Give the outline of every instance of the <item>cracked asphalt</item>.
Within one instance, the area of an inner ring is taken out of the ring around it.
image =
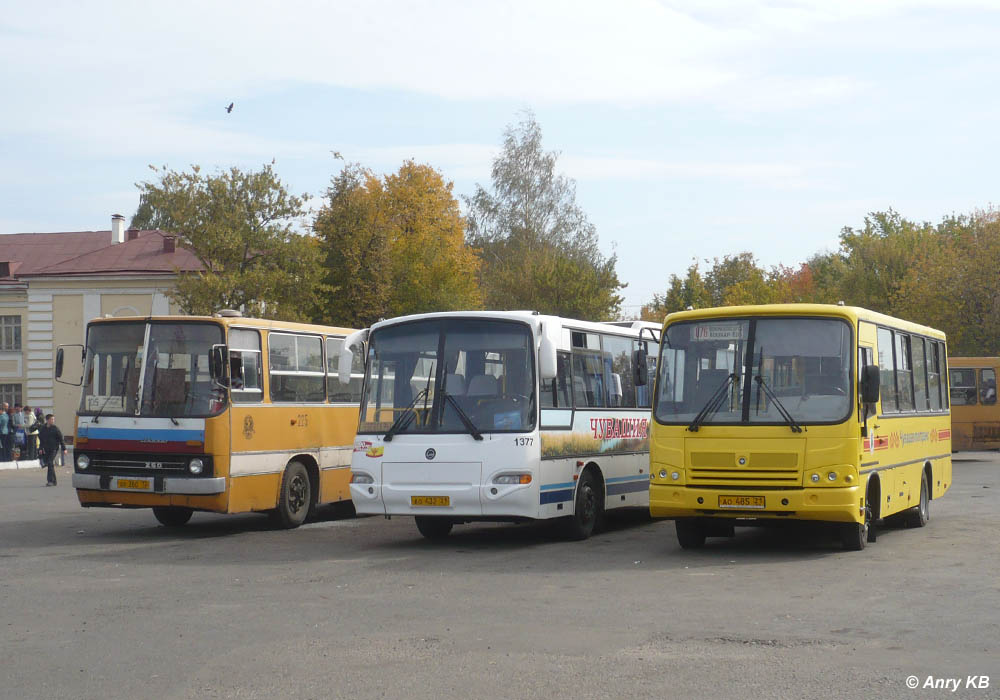
[[[563,542],[545,525],[464,525],[440,545],[421,539],[410,519],[351,518],[330,507],[297,531],[274,530],[264,516],[197,514],[183,530],[161,528],[147,510],[82,510],[62,469],[57,489],[45,488],[42,470],[0,472],[0,698],[576,698],[825,698],[1000,697],[1000,454],[956,454],[954,487],[932,506],[926,529],[887,529],[862,552],[844,552],[827,528],[738,529],[735,539],[713,539],[703,552],[680,551],[671,522],[652,522],[640,511],[613,516],[606,531],[584,542]],[[920,679],[990,675],[991,688],[908,689],[904,681],[913,674]]]

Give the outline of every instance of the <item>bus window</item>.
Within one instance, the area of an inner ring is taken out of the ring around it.
[[[928,391],[925,356],[924,339],[919,337],[913,337],[912,342],[913,375],[914,383],[914,396],[915,406],[917,411],[926,411],[928,408]]]
[[[632,358],[632,348],[633,342],[630,338],[606,335],[602,339],[606,363],[610,359],[610,371],[612,378],[611,406],[622,407],[636,407],[636,402]]]
[[[939,344],[933,341],[927,340],[927,364],[929,401],[931,410],[941,410],[942,406],[941,393],[941,377]]]
[[[259,332],[255,330],[231,329],[229,337],[230,359],[230,383],[232,402],[237,403],[256,403],[262,401],[263,391],[261,372],[261,344]]]
[[[600,336],[596,334],[577,332],[573,332],[573,391],[576,408],[593,407],[604,407],[608,405],[608,379],[605,375],[605,365],[603,361],[600,346]]]
[[[892,331],[879,327],[877,332],[878,350],[878,358],[880,370],[880,395],[883,412],[894,412],[898,411],[896,396],[896,379],[893,358],[893,344]]]
[[[896,343],[895,348],[895,364],[897,384],[897,397],[900,411],[914,411],[914,398],[912,368],[910,349],[910,336],[900,333],[894,333]]]
[[[272,402],[321,402],[325,400],[325,378],[322,343],[321,337],[278,333],[271,332],[269,336],[270,391]]]
[[[977,404],[976,370],[971,368],[954,368],[949,370],[950,390],[951,405],[973,405]]]
[[[571,377],[570,366],[570,353],[559,351],[557,355],[557,376],[553,379],[541,381],[541,391],[540,404],[542,408],[572,408],[572,402],[570,392]]]
[[[996,379],[996,374],[994,369],[982,369],[980,372],[980,399],[982,404],[987,405],[992,405],[997,402]]]

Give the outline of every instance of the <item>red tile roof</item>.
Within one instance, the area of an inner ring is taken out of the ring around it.
[[[202,269],[201,264],[191,252],[178,246],[172,253],[164,251],[164,241],[168,234],[158,230],[142,230],[135,239],[116,244],[111,244],[111,231],[95,231],[52,233],[25,233],[0,235],[0,262],[7,261],[11,263],[11,277],[0,278],[0,284],[15,282],[19,279],[38,276],[111,274],[134,276],[148,274],[170,274],[176,270],[191,271]]]

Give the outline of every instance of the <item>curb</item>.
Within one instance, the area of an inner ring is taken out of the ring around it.
[[[0,470],[5,470],[26,469],[33,468],[37,469],[41,468],[41,464],[39,460],[34,460],[17,461],[5,462],[0,462]]]

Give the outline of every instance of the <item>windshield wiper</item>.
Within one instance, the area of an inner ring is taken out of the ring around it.
[[[461,420],[472,436],[475,440],[480,441],[484,439],[482,434],[477,427],[460,406],[456,399],[451,395],[442,390],[442,394],[445,400],[449,402],[453,407]]]
[[[418,392],[413,399],[404,410],[404,412],[397,418],[384,436],[384,441],[391,441],[394,435],[408,426],[410,422],[416,415],[414,408],[418,401],[428,393],[428,389],[425,388]]]
[[[717,411],[721,405],[722,401],[726,398],[729,387],[738,379],[736,373],[730,373],[726,378],[722,385],[716,389],[703,407],[696,416],[687,429],[692,432],[697,432],[701,424]]]
[[[767,397],[774,403],[779,412],[793,432],[799,433],[803,432],[803,429],[790,414],[767,384],[759,373],[754,378]]]

